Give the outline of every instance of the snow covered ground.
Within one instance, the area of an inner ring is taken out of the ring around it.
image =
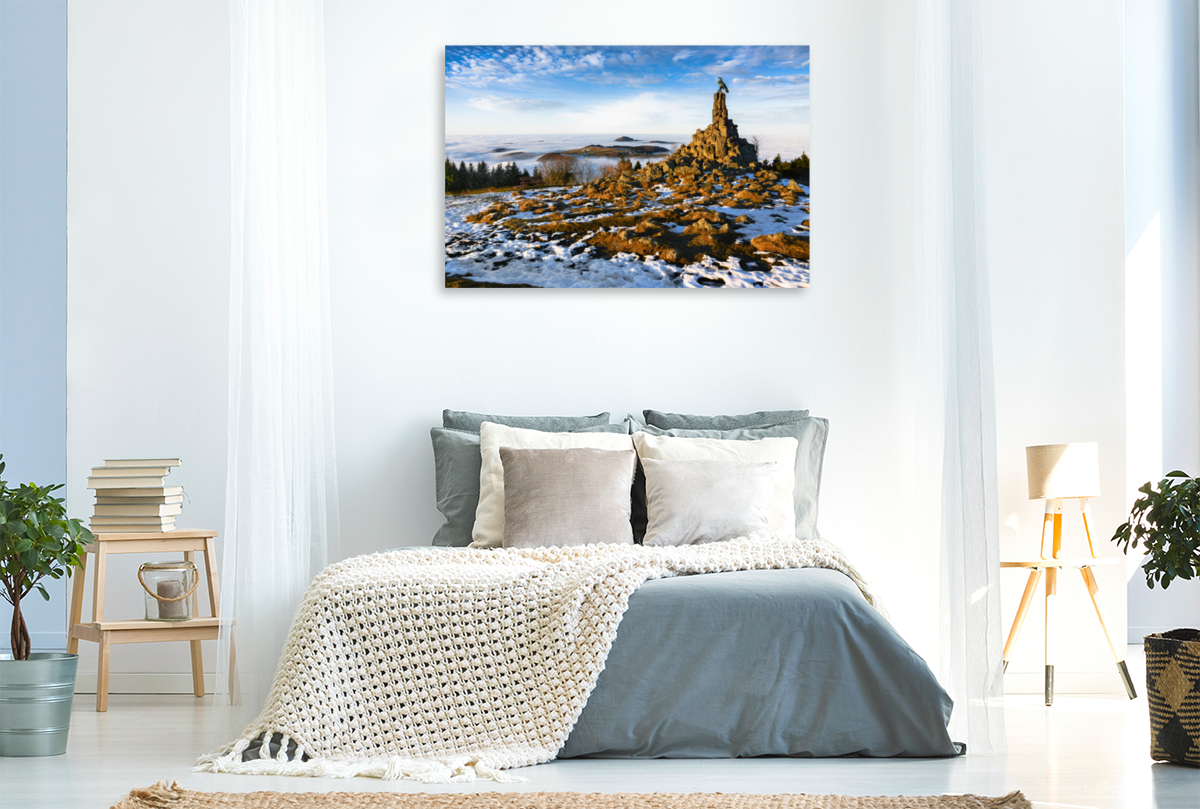
[[[593,203],[604,210],[596,215],[573,217],[570,221],[583,224],[581,236],[517,230],[504,224],[510,219],[531,218],[538,214],[521,212],[492,223],[469,222],[465,219],[510,196],[506,193],[445,197],[446,276],[493,284],[547,287],[804,287],[809,285],[809,262],[774,254],[759,253],[749,261],[734,255],[722,260],[706,254],[682,267],[652,255],[643,256],[628,252],[607,256],[588,243],[599,231],[624,232],[624,226],[588,231],[585,223],[608,214],[631,214],[627,209],[617,209],[613,203]],[[746,244],[756,236],[780,233],[808,237],[809,190],[806,186],[796,204],[788,205],[774,195],[771,201],[758,207],[703,206],[699,197],[687,201],[693,210],[713,210],[730,218],[747,217],[750,221],[736,224],[737,244]],[[545,189],[524,195],[521,199],[560,197],[563,189]],[[637,210],[638,215],[668,208],[668,204],[653,201]],[[660,188],[660,200],[672,192],[668,188]],[[682,223],[669,228],[675,233],[682,232]]]

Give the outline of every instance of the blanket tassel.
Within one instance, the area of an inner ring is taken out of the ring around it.
[[[458,783],[479,780],[490,780],[500,783],[516,783],[528,781],[524,777],[508,773],[484,760],[461,756],[444,759],[412,759],[395,756],[389,758],[342,762],[310,758],[302,762],[298,749],[293,760],[288,760],[285,753],[286,743],[276,757],[261,757],[261,751],[267,748],[266,742],[271,736],[269,730],[264,736],[259,758],[243,759],[243,753],[252,740],[244,738],[217,752],[200,757],[193,769],[198,772],[343,778],[363,776],[389,780],[411,780],[426,783]]]

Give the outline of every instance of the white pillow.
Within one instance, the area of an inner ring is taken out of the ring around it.
[[[503,546],[505,497],[502,462],[499,451],[500,447],[543,449],[588,448],[607,450],[628,450],[632,448],[632,436],[622,433],[550,433],[484,422],[481,426],[480,437],[481,457],[480,494],[470,548],[498,548]]]
[[[644,432],[636,432],[632,438],[640,458],[659,460],[719,460],[755,463],[775,462],[774,489],[768,513],[768,528],[770,535],[782,538],[795,538],[795,507],[794,503],[795,461],[799,441],[791,437],[766,438],[758,440],[735,440],[657,436]]]
[[[645,472],[648,525],[643,544],[647,546],[674,546],[706,543],[745,536],[764,537],[769,535],[768,523],[774,492],[776,462],[752,463],[711,460],[660,460],[645,458],[641,461]]]

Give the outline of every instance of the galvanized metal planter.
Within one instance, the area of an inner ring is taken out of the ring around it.
[[[63,653],[32,653],[28,661],[15,661],[10,654],[0,655],[0,756],[48,756],[65,754],[79,655]]]

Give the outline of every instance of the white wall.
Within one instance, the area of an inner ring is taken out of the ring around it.
[[[1163,0],[1129,0],[1125,10],[1125,159],[1126,193],[1125,246],[1131,283],[1158,284],[1157,295],[1149,289],[1129,326],[1131,339],[1161,343],[1161,353],[1139,352],[1128,382],[1137,393],[1130,419],[1144,450],[1130,465],[1131,484],[1137,485],[1177,469],[1200,475],[1200,70],[1197,4]],[[1175,581],[1168,590],[1146,588],[1144,573],[1135,564],[1129,565],[1129,643],[1139,643],[1144,635],[1179,627],[1200,625],[1200,581]]]
[[[171,473],[171,482],[183,485],[188,497],[177,523],[181,528],[222,528],[226,449],[228,268],[230,255],[229,38],[226,4],[217,0],[81,0],[69,4],[68,343],[68,502],[73,514],[90,515],[93,499],[85,484],[89,469],[107,458],[181,457],[184,465]],[[113,691],[129,687],[121,672],[188,672],[188,643],[121,645],[112,649]],[[152,557],[113,556],[108,563],[106,617],[115,619],[143,617],[136,566]],[[135,687],[191,689],[183,674],[174,678],[141,678]],[[81,673],[95,672],[96,644],[81,642]],[[209,671],[215,666],[215,644],[205,643]]]
[[[1028,500],[1024,446],[1089,440],[1099,443],[1102,496],[1093,501],[1093,537],[1098,555],[1121,556],[1109,539],[1125,513],[1125,428],[1123,315],[1122,4],[1119,0],[989,3],[985,21],[989,269],[995,326],[1002,558],[1037,558],[1044,503]],[[1056,673],[1060,689],[1121,691],[1120,681],[1079,574],[1065,571],[1060,578]],[[1029,614],[1006,678],[1007,689],[1042,690],[1044,614],[1040,592]],[[1125,584],[1122,564],[1096,569],[1114,641],[1125,639]],[[1087,555],[1086,539],[1076,506],[1068,500],[1064,520],[1064,547],[1070,555]],[[1007,631],[1025,583],[1024,573],[1003,571],[1002,607]]]
[[[648,407],[705,413],[802,406],[832,420],[821,512],[822,532],[842,545],[876,583],[902,633],[931,660],[936,656],[937,540],[908,530],[915,406],[903,336],[913,312],[913,26],[910,4],[880,2],[765,2],[743,17],[714,2],[646,6],[636,20],[590,16],[585,36],[558,2],[509,3],[503,15],[476,1],[418,7],[379,0],[329,0],[326,5],[331,283],[344,553],[427,542],[437,526],[428,431],[445,407],[516,413],[626,412]],[[712,19],[719,19],[721,44],[811,44],[813,184],[816,196],[813,287],[793,291],[447,290],[443,288],[441,198],[443,49],[446,44],[561,42],[643,43],[648,29],[664,44],[712,42]],[[110,0],[71,5],[71,498],[91,505],[82,477],[106,453],[179,452],[191,498],[180,524],[220,528],[224,471],[225,280],[228,246],[227,24],[222,0],[170,4]],[[1002,101],[988,105],[988,166],[1003,175],[988,197],[994,279],[1003,516],[1017,515],[1023,542],[1039,506],[1024,501],[1022,448],[1028,443],[1086,438],[1103,442],[1106,490],[1121,490],[1124,434],[1121,337],[1120,2],[1048,10],[1031,3],[989,14],[987,87]],[[183,645],[169,658],[157,646],[125,650],[113,671],[185,671]],[[1061,357],[1098,370],[1072,373],[1061,392],[1036,401],[1030,391],[1053,376]],[[1108,671],[1111,664],[1089,646],[1058,671]],[[191,358],[143,379],[130,372],[166,360],[173,350]],[[1124,505],[1097,504],[1101,533],[1112,530]],[[1056,299],[1075,300],[1082,285],[1085,299],[1050,322],[1041,320]],[[1124,616],[1123,588],[1104,581],[1113,615]],[[1064,613],[1088,602],[1063,586]]]

